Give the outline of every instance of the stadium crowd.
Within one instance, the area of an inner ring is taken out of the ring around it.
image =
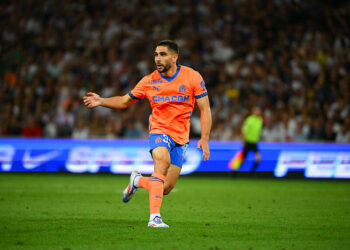
[[[0,84],[0,136],[98,138],[146,138],[150,108],[147,101],[143,101],[124,110],[113,110],[102,108],[89,110],[83,107],[82,98],[89,90],[98,93],[105,97],[126,94],[145,75],[154,70],[153,53],[156,42],[170,37],[180,45],[180,64],[192,67],[200,72],[205,80],[210,98],[213,117],[212,140],[240,140],[241,124],[253,105],[259,104],[264,111],[263,141],[301,141],[350,142],[350,4],[346,1],[333,1],[331,5],[314,1],[271,0],[171,1],[147,0],[114,1],[106,0],[79,1],[37,0],[20,0],[1,3]],[[197,108],[191,118],[191,137],[200,136],[200,122]]]

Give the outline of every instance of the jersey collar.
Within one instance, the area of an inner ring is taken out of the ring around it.
[[[175,74],[171,77],[166,77],[161,73],[159,71],[159,73],[161,77],[169,82],[170,82],[174,79],[175,79],[179,72],[181,67],[180,65],[177,65],[177,70]]]

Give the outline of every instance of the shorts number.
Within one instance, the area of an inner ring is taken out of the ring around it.
[[[171,144],[169,137],[167,135],[163,134],[163,142],[167,143],[169,148],[170,148],[170,142]]]

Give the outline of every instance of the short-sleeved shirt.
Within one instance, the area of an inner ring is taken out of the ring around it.
[[[200,74],[196,71],[189,67],[178,65],[177,71],[172,77],[168,78],[156,70],[139,81],[135,88],[128,93],[132,98],[140,100],[146,97],[150,102],[152,110],[149,120],[149,132],[153,134],[167,134],[176,142],[183,145],[189,142],[190,118],[194,108],[195,100],[207,96],[207,92],[204,81]]]
[[[242,130],[245,136],[245,141],[249,143],[256,143],[259,141],[261,130],[262,130],[263,122],[262,118],[260,116],[250,115],[244,122]]]

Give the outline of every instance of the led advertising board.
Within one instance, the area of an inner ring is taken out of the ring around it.
[[[65,171],[75,173],[94,173],[105,171],[117,174],[127,174],[136,169],[145,174],[150,174],[153,170],[153,162],[149,152],[148,141],[144,140],[113,140],[93,139],[83,140],[61,139],[0,139],[0,172],[12,171],[17,172],[38,172]],[[283,177],[293,171],[302,171],[307,178],[350,178],[350,144],[304,143],[259,143],[259,149],[261,156],[261,162],[256,171],[272,171],[276,177]],[[202,152],[196,148],[197,142],[192,140],[185,156],[185,162],[181,174],[189,174],[194,172],[231,171],[230,166],[234,161],[237,154],[242,148],[242,144],[238,142],[219,142],[213,141],[209,142],[211,153],[210,160],[204,162],[201,157]],[[254,153],[250,152],[246,160],[237,171],[250,171],[254,162]]]

